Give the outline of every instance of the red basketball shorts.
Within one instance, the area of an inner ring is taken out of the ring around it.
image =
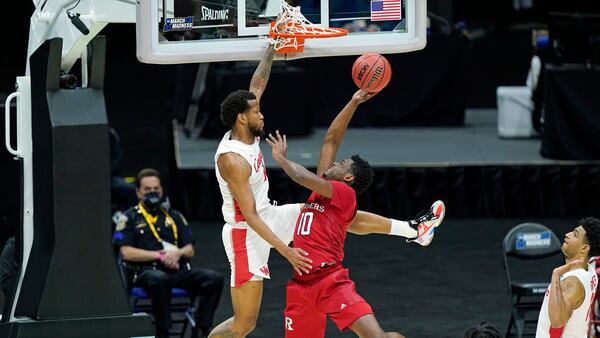
[[[340,266],[313,281],[300,283],[293,280],[288,281],[286,294],[285,323],[285,338],[324,338],[327,315],[333,321],[340,331],[350,328],[353,322],[364,315],[373,313],[369,304],[356,292],[354,282],[349,279],[348,270]]]

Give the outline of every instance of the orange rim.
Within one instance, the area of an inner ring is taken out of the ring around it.
[[[299,24],[295,24],[287,23],[287,28],[293,30],[290,32],[277,32],[274,30],[275,22],[271,22],[271,27],[268,34],[272,37],[293,38],[328,38],[344,36],[348,34],[348,30],[341,28],[328,28],[316,26],[308,26]]]

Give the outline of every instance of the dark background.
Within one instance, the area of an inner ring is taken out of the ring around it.
[[[439,113],[445,109],[459,111],[461,106],[472,107],[496,107],[495,89],[499,85],[524,85],[532,50],[531,44],[531,28],[544,26],[549,8],[562,6],[561,2],[535,1],[533,9],[515,11],[512,1],[505,0],[487,1],[468,0],[432,1],[428,3],[429,10],[443,18],[452,27],[460,25],[461,29],[452,28],[452,34],[445,36],[437,33],[446,24],[434,20],[430,43],[423,51],[391,56],[396,79],[411,79],[395,84],[404,90],[434,95],[454,104],[454,108],[442,106],[430,108]],[[174,94],[177,81],[177,65],[149,65],[138,62],[135,56],[135,28],[133,24],[110,24],[100,33],[107,37],[107,74],[105,80],[105,93],[109,122],[120,134],[124,155],[123,176],[133,176],[142,167],[155,167],[163,173],[163,181],[175,205],[184,204],[178,192],[183,180],[174,165],[172,145],[172,119],[178,117]],[[0,9],[5,13],[5,27],[11,27],[4,35],[3,51],[0,55],[0,100],[14,90],[15,77],[24,74],[29,21],[34,5],[29,1],[2,2]],[[5,197],[0,208],[0,237],[4,238],[12,232],[18,219],[18,168],[8,152],[2,151],[0,155],[0,167],[5,180],[0,180],[0,188]],[[324,68],[339,66],[341,74],[352,63],[353,57],[298,60],[288,63],[276,62],[274,68],[291,65],[297,67],[312,63]],[[310,99],[320,95],[318,90],[331,85],[310,72],[304,80],[308,85]],[[398,125],[426,124],[424,115],[415,114],[402,118],[393,117],[391,123]],[[240,65],[231,63],[211,64],[213,78]],[[309,116],[313,125],[326,125],[331,119],[326,114],[322,116]],[[279,104],[288,104],[290,98],[273,94],[270,100],[280,100]],[[377,121],[357,119],[356,125],[377,125]],[[593,6],[591,1],[583,1],[572,6],[583,8]],[[428,79],[440,79],[432,82],[414,80],[420,73]],[[213,122],[216,118],[213,102],[208,106]],[[248,83],[245,79],[233,85],[244,89]],[[349,81],[338,81],[343,86],[353,87]],[[459,97],[443,94],[450,91],[456,91]],[[446,124],[460,124],[460,121],[450,119]],[[425,102],[430,96],[420,94]],[[456,60],[457,64],[449,63],[449,59]],[[390,91],[381,96],[395,94]],[[82,154],[92,150],[82,149]],[[407,67],[416,64],[421,67]]]
[[[486,320],[503,330],[509,318],[509,303],[501,262],[500,243],[504,234],[514,225],[526,218],[531,210],[542,207],[550,202],[529,200],[527,193],[533,191],[549,191],[548,200],[561,193],[553,190],[554,184],[541,185],[536,168],[522,173],[507,167],[508,179],[521,179],[525,182],[523,200],[514,200],[507,204],[495,204],[491,215],[501,219],[476,220],[449,219],[437,234],[435,245],[427,249],[405,245],[403,240],[389,236],[349,236],[347,247],[347,262],[361,294],[371,301],[383,327],[400,331],[411,337],[458,337],[466,327]],[[444,99],[469,108],[496,107],[496,86],[524,84],[532,53],[530,28],[544,26],[550,1],[534,0],[534,9],[516,11],[511,0],[429,0],[429,10],[447,20],[451,26],[464,21],[465,30],[452,29],[452,34],[445,37],[434,31],[425,50],[392,57],[396,78],[414,79],[421,71],[430,78],[440,78],[439,82],[417,81],[412,90],[438,96],[454,90],[462,96],[447,95]],[[134,176],[142,167],[154,167],[162,171],[164,184],[176,208],[184,210],[185,200],[181,194],[184,176],[174,165],[172,141],[172,119],[181,118],[174,102],[178,65],[149,65],[138,62],[135,55],[135,28],[133,24],[110,24],[100,33],[107,37],[107,55],[105,93],[109,122],[119,132],[124,152],[123,176]],[[1,1],[0,12],[4,14],[3,48],[0,54],[0,99],[14,91],[15,78],[25,72],[29,19],[33,10],[32,1]],[[290,269],[280,256],[273,252],[271,263],[274,280],[266,283],[263,310],[253,337],[280,336],[284,285]],[[20,208],[18,164],[7,151],[0,151],[0,190],[3,195],[0,205],[0,243],[13,233],[18,223]],[[214,267],[229,275],[220,240],[218,223],[194,223],[197,238],[198,266]],[[349,72],[353,57],[299,60],[288,63],[297,68],[312,62],[326,68],[333,65],[348,73],[347,82],[351,84]],[[597,208],[570,197],[580,196],[579,191],[572,191],[564,197],[573,202],[567,206],[574,216]],[[575,218],[545,220],[560,236],[574,225]],[[252,69],[254,64],[214,64],[211,75],[217,79],[220,72],[226,73],[237,67]],[[229,296],[226,290],[215,320],[222,321],[232,313]],[[309,73],[303,80],[318,96],[319,88],[330,85]],[[424,123],[418,114],[392,121],[400,126]],[[313,125],[329,124],[330,116],[309,116]],[[595,167],[582,168],[593,184],[599,177]],[[287,100],[282,104],[289,104],[289,97],[273,95],[270,100]],[[468,186],[449,193],[468,195]],[[358,125],[373,125],[378,121],[358,120]],[[411,80],[395,85],[411,89]],[[398,290],[407,297],[390,298],[388,294],[397,294]],[[329,326],[327,335],[342,336]],[[440,79],[454,79],[451,88]],[[246,88],[248,80],[240,80],[239,88]],[[273,191],[286,192],[285,187],[273,187]],[[433,107],[431,111],[443,111],[446,107]],[[461,216],[468,217],[471,211],[464,209]],[[80,149],[83,156],[94,149]],[[422,68],[406,67],[418,63]],[[481,169],[467,167],[468,172]],[[362,201],[373,205],[379,201]],[[5,119],[0,119],[0,131]],[[477,180],[476,186],[485,185]],[[516,215],[524,218],[510,219]]]

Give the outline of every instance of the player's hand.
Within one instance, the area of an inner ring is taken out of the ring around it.
[[[355,103],[360,104],[370,99],[374,96],[378,94],[378,92],[368,92],[361,89],[360,89],[352,96],[352,101],[357,102]]]
[[[572,261],[554,269],[553,271],[553,275],[560,277],[560,276],[569,271],[574,267],[577,265],[580,265],[584,263],[584,260],[581,258],[576,260]]]
[[[272,134],[269,134],[266,140],[268,144],[272,147],[272,156],[275,161],[280,162],[286,159],[286,155],[287,143],[286,135],[281,136],[277,129],[275,138]]]
[[[312,266],[311,267],[312,260],[306,256],[309,254],[301,248],[297,248],[287,247],[286,251],[283,253],[284,257],[288,260],[298,274],[301,275],[310,273]]]

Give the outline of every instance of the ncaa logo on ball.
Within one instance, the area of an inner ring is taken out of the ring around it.
[[[359,72],[358,77],[357,75],[358,80],[362,80],[363,76],[370,66],[369,64],[365,63]]]

